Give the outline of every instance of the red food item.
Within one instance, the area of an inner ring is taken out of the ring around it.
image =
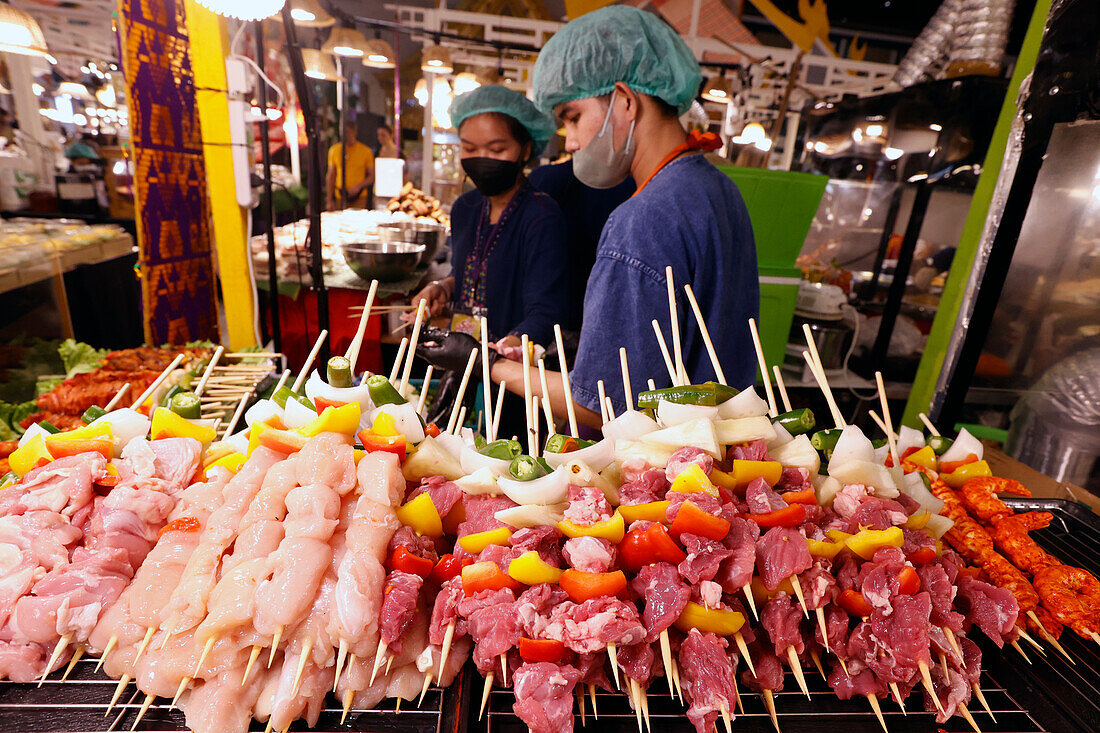
[[[905,595],[912,595],[920,591],[921,585],[920,578],[913,567],[904,567],[898,575],[899,593]]]
[[[347,404],[347,402],[329,399],[321,396],[316,396],[313,401],[318,415],[320,415],[326,408],[331,407],[336,408]]]
[[[443,583],[462,574],[462,570],[473,563],[473,559],[470,557],[459,558],[452,554],[448,553],[442,556],[433,568],[429,576],[430,580],[439,584]]]
[[[925,565],[935,561],[937,557],[935,548],[926,546],[918,549],[910,553],[906,558],[915,565]]]
[[[525,662],[532,663],[536,662],[561,663],[566,658],[566,647],[561,641],[550,639],[533,639],[522,637],[518,645],[520,656]]]
[[[687,555],[675,542],[662,525],[656,523],[644,530],[630,530],[619,545],[620,564],[624,569],[635,570],[655,562],[667,562],[675,565],[686,559]]]
[[[462,568],[461,573],[463,592],[467,595],[472,595],[484,590],[500,590],[505,588],[514,589],[520,588],[521,584],[503,572],[495,562],[485,561],[471,564]]]
[[[426,578],[431,574],[434,568],[432,560],[416,556],[404,547],[397,547],[391,553],[386,565],[389,570],[396,570]]]
[[[717,541],[723,540],[730,531],[730,522],[721,517],[707,513],[698,507],[694,502],[689,500],[683,503],[669,529],[669,534],[674,538],[678,538],[682,534],[687,533],[694,534]]]
[[[425,434],[431,437],[438,437],[441,433],[440,428],[434,423],[428,423],[425,428]]]
[[[183,517],[172,521],[165,525],[160,531],[159,536],[162,536],[167,533],[176,531],[183,532],[196,532],[202,530],[202,525],[196,518],[190,517]]]
[[[61,437],[62,434],[57,436],[51,436],[46,442],[47,448],[54,459],[75,455],[87,452],[95,452],[103,455],[106,459],[110,460],[114,446],[112,438],[106,436],[102,437],[70,439]]]
[[[377,451],[394,453],[403,463],[407,455],[407,442],[403,435],[387,436],[381,436],[369,430],[363,430],[358,433],[358,437],[365,451],[369,453]]]
[[[963,459],[959,461],[943,462],[939,463],[938,472],[941,474],[948,474],[952,473],[959,468],[970,463],[975,463],[978,459],[976,454],[970,453]]]
[[[626,577],[622,571],[615,571],[607,573],[587,573],[571,569],[563,571],[558,584],[570,597],[575,603],[582,603],[587,600],[604,596],[616,596],[627,587]]]
[[[793,503],[788,506],[778,510],[764,514],[750,514],[746,517],[756,523],[761,527],[795,527],[803,523],[806,517],[806,511],[804,505],[799,503]]]
[[[872,606],[863,598],[862,594],[854,590],[849,589],[842,592],[838,598],[837,603],[852,615],[863,617],[869,616],[873,610]]]
[[[785,492],[781,494],[782,498],[789,504],[816,505],[818,504],[815,492],[812,487],[802,490]]]

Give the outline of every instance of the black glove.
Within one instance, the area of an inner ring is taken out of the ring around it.
[[[456,372],[461,375],[465,370],[471,351],[476,348],[480,349],[480,343],[468,334],[427,326],[422,328],[416,352],[417,356],[440,369]],[[500,355],[493,349],[489,349],[490,367]]]

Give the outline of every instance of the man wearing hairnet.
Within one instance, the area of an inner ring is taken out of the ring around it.
[[[613,212],[604,227],[585,297],[582,336],[570,380],[581,420],[596,427],[600,423],[597,381],[602,379],[617,413],[626,408],[619,367],[619,346],[627,348],[634,394],[644,389],[650,376],[662,387],[672,384],[652,333],[655,318],[671,344],[665,267],[672,266],[684,362],[689,382],[700,383],[716,377],[682,286],[692,285],[729,384],[742,388],[754,383],[755,361],[747,321],[759,312],[758,274],[751,222],[736,186],[701,154],[717,146],[712,133],[688,135],[678,121],[694,99],[702,82],[698,64],[682,39],[657,16],[626,6],[611,6],[589,13],[567,24],[542,49],[534,70],[534,101],[544,112],[555,114],[563,125],[577,178],[591,187],[608,188],[631,176],[639,190]],[[493,380],[506,382],[511,391],[522,391],[522,366],[502,360],[493,365]],[[550,396],[558,414],[564,413],[564,394],[559,379],[550,379]]]

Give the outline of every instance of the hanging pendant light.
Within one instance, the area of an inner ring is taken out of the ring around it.
[[[230,17],[247,22],[257,21],[271,16],[280,11],[285,4],[286,0],[195,0],[203,7],[221,16]]]
[[[466,70],[456,75],[453,84],[454,95],[459,95],[475,90],[482,85],[475,74]]]
[[[733,97],[732,89],[729,80],[723,75],[709,79],[704,87],[700,96],[704,99],[708,101],[727,104],[731,102]]]
[[[448,74],[454,71],[450,51],[446,48],[437,44],[431,44],[423,50],[421,67],[423,71],[441,74]]]
[[[363,34],[353,28],[337,27],[332,30],[327,41],[322,46],[321,53],[332,54],[343,57],[358,58],[364,58],[368,50],[368,43]]]
[[[63,95],[67,95],[89,101],[93,98],[87,87],[80,83],[71,81],[64,81],[59,84],[57,88],[57,94]]]
[[[0,52],[4,52],[22,55],[34,56],[51,59],[43,33],[40,26],[34,18],[24,11],[14,8],[5,3],[0,5]]]
[[[367,42],[367,47],[365,55],[363,57],[363,64],[368,67],[382,69],[391,69],[395,68],[396,62],[396,54],[392,46],[387,42],[380,38],[376,38]]]
[[[290,13],[296,24],[305,27],[328,27],[335,24],[335,20],[320,4],[317,0],[288,0],[291,9]]]
[[[304,72],[306,76],[312,79],[327,81],[345,81],[345,78],[337,73],[332,56],[323,53],[317,49],[301,49]]]

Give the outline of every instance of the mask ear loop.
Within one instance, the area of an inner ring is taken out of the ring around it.
[[[613,88],[608,110],[603,125],[602,125],[598,136],[603,137],[610,123],[613,106],[617,92],[617,88]]]

